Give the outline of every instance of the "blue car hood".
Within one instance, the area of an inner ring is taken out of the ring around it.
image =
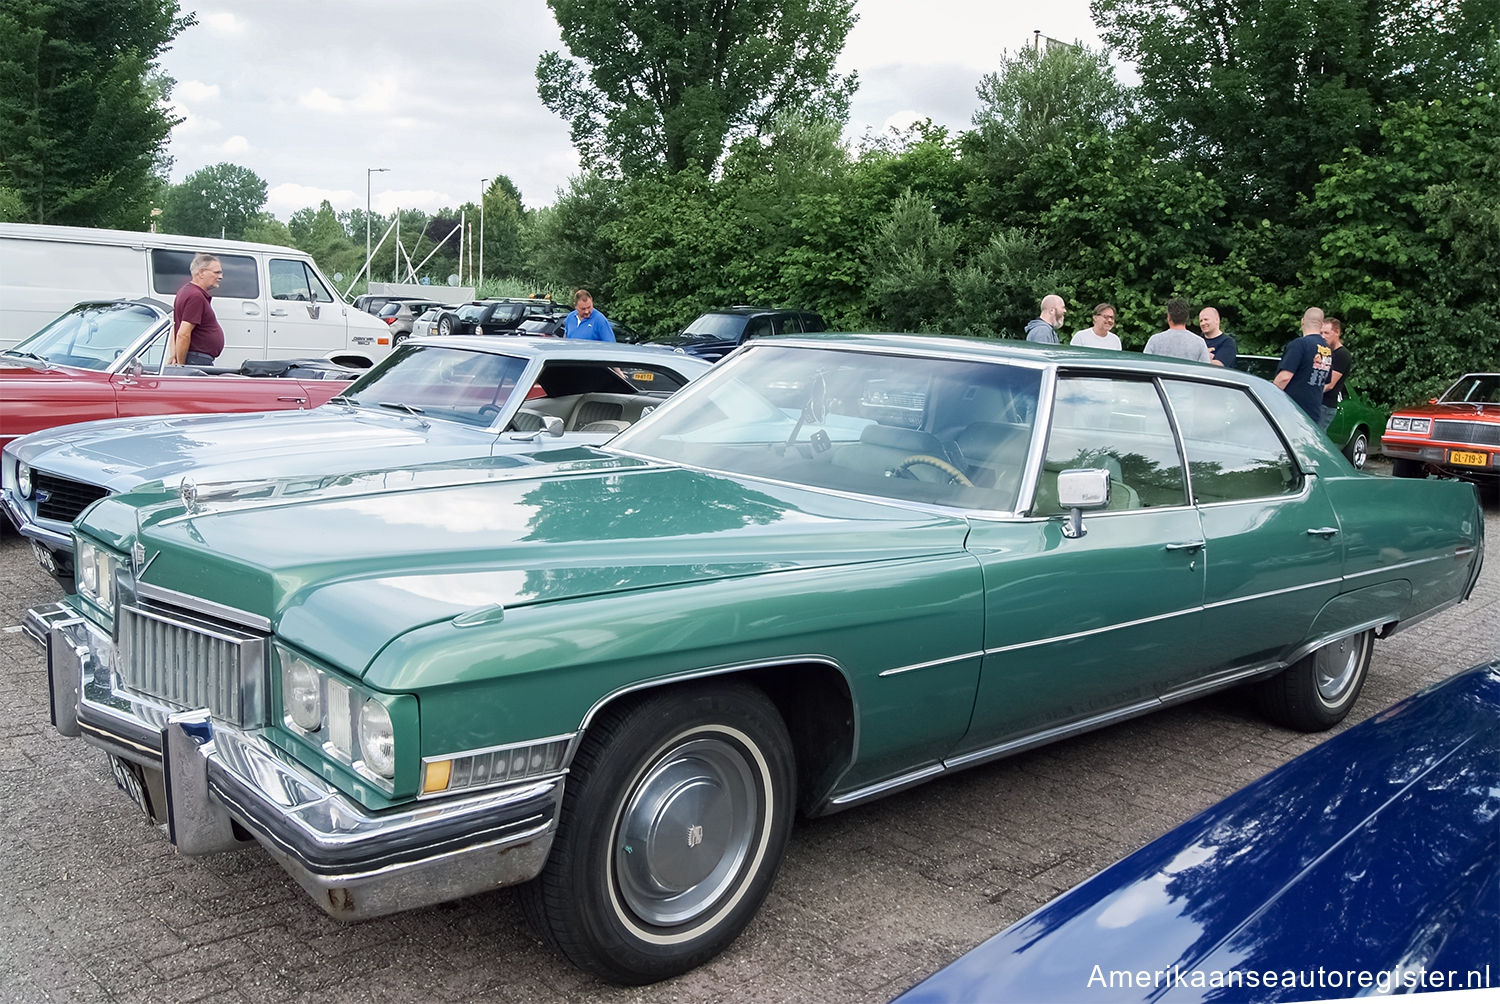
[[[123,492],[147,482],[161,480],[176,484],[187,473],[200,483],[242,479],[338,473],[470,457],[556,445],[561,441],[551,437],[519,442],[494,430],[445,421],[427,421],[398,412],[327,405],[311,410],[235,414],[179,416],[154,419],[114,419],[80,424],[35,434],[12,447],[20,459],[53,473]],[[568,442],[603,442],[608,435],[570,435]]]
[[[1401,985],[1416,973],[1485,971],[1492,987],[1500,977],[1500,666],[1499,662],[1470,671],[1392,707],[1299,757],[1054,900],[898,998],[901,1003],[1034,1000],[1109,1001],[1293,1001],[1363,995],[1373,987],[1343,984],[1347,973],[1383,974],[1397,991],[1451,987]],[[1212,986],[1214,974],[1253,974],[1257,986]]]

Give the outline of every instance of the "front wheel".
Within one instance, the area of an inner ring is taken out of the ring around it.
[[[1367,630],[1329,643],[1299,660],[1277,675],[1257,684],[1257,697],[1262,710],[1271,720],[1285,727],[1305,732],[1323,731],[1341,722],[1353,707],[1366,679],[1373,652],[1374,631]]]
[[[574,964],[610,982],[629,985],[649,983],[680,974],[715,956],[739,936],[768,892],[784,852],[795,803],[794,757],[787,728],[773,704],[757,689],[740,683],[661,692],[623,710],[605,709],[590,726],[570,769],[557,834],[544,872],[521,890],[523,907],[534,928]]]
[[[436,326],[436,333],[440,336],[451,336],[454,323],[453,318],[445,315],[438,320]]]

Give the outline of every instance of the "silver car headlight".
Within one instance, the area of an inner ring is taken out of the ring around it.
[[[274,645],[279,665],[282,723],[292,733],[303,738],[325,755],[389,789],[397,767],[397,745],[392,715],[381,698],[278,642]]]
[[[75,578],[77,590],[80,596],[111,617],[115,614],[115,576],[123,558],[78,536],[75,540]]]
[[[1412,418],[1410,421],[1410,432],[1425,434],[1430,432],[1431,420],[1424,418]]]
[[[21,499],[30,499],[33,492],[33,471],[25,462],[17,462],[17,485]]]
[[[1388,431],[1411,431],[1412,420],[1408,417],[1400,417],[1392,416],[1388,421]]]

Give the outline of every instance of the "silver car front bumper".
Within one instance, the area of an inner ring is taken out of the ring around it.
[[[146,700],[98,701],[95,673],[106,675],[110,636],[62,603],[29,611],[24,631],[46,649],[53,724],[63,736],[79,736],[110,754],[118,783],[166,830],[173,845],[184,855],[198,855],[260,843],[329,915],[345,920],[365,919],[527,881],[540,873],[550,850],[563,791],[560,777],[439,801],[425,801],[417,808],[372,813],[259,735],[210,718],[207,710],[171,710]]]

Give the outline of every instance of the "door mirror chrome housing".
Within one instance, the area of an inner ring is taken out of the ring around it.
[[[1083,524],[1083,510],[1105,508],[1110,500],[1110,471],[1101,468],[1066,469],[1058,474],[1057,487],[1059,505],[1070,511],[1063,528],[1064,536],[1071,538],[1081,538],[1087,532]]]

